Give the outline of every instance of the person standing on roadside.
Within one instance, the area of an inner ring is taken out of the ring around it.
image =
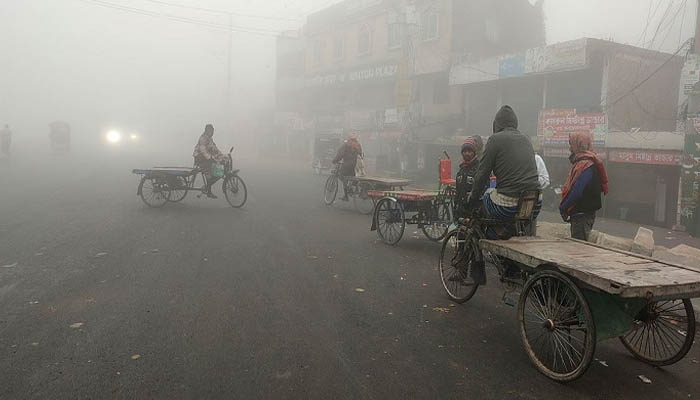
[[[562,198],[559,209],[562,219],[571,224],[571,238],[587,241],[595,221],[596,212],[602,207],[601,194],[607,195],[609,190],[607,173],[601,159],[592,149],[591,136],[574,132],[569,138],[570,149],[571,153],[569,157],[572,167],[562,189]]]

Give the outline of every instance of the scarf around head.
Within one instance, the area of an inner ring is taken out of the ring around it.
[[[572,167],[562,189],[562,202],[566,199],[578,179],[585,170],[590,167],[595,165],[597,169],[600,178],[601,186],[603,193],[607,196],[609,189],[607,173],[601,159],[592,149],[592,142],[590,136],[582,133],[572,133],[569,138],[570,148],[573,154]]]

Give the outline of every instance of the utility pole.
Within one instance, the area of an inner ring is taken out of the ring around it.
[[[695,34],[694,47],[694,51],[692,51],[696,54],[700,54],[700,0],[697,1],[696,17]]]
[[[227,130],[232,128],[231,119],[232,95],[232,63],[233,31],[233,14],[228,13],[228,23],[229,29],[227,47],[227,84],[226,88],[224,117],[226,122],[226,128]]]

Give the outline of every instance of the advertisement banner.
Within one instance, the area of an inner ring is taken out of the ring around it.
[[[568,145],[568,138],[571,133],[583,133],[591,136],[595,146],[604,146],[607,134],[607,117],[605,113],[577,113],[575,109],[547,109],[541,111],[539,116],[538,135],[542,138],[544,145]]]
[[[525,56],[525,60],[524,71],[526,74],[578,69],[583,68],[587,66],[586,39],[579,39],[536,48],[528,49]]]
[[[525,56],[521,54],[517,55],[502,56],[499,60],[499,78],[517,77],[524,75],[525,67]]]
[[[609,160],[613,162],[631,163],[640,164],[667,165],[681,165],[682,156],[682,152],[645,150],[609,150]]]

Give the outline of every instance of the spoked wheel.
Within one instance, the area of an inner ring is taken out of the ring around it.
[[[178,176],[169,183],[170,189],[170,195],[169,202],[179,202],[183,200],[188,193],[189,188],[188,181],[185,177]]]
[[[472,265],[478,254],[478,248],[475,247],[474,241],[469,239],[466,232],[456,230],[449,233],[443,242],[442,248],[439,261],[439,267],[441,282],[450,299],[458,303],[463,303],[469,300],[476,293],[478,286],[471,277],[471,271]]]
[[[436,242],[442,240],[447,234],[449,227],[451,217],[448,203],[441,202],[432,206],[428,215],[429,223],[421,226],[422,231],[428,239]]]
[[[247,189],[245,184],[243,180],[237,175],[233,175],[225,178],[223,184],[223,189],[225,197],[227,201],[232,207],[236,208],[240,208],[246,203],[247,199]]]
[[[527,281],[521,294],[518,310],[521,337],[528,355],[539,371],[551,379],[562,382],[572,381],[580,377],[590,365],[596,345],[595,326],[589,305],[581,291],[569,278],[557,271],[543,271],[535,274]]]
[[[324,200],[325,204],[329,206],[333,204],[336,198],[338,190],[339,179],[336,175],[332,175],[327,178],[324,188]]]
[[[171,192],[165,179],[153,177],[148,177],[144,176],[141,180],[139,185],[138,192],[143,202],[150,207],[158,208],[164,206],[169,200]]]
[[[677,299],[679,300],[651,302],[636,316],[632,330],[620,338],[623,344],[635,357],[648,364],[656,366],[664,366],[673,364],[681,360],[689,351],[694,341],[696,325],[695,316],[691,301],[687,299]]]
[[[367,191],[369,188],[365,185],[359,185],[360,192],[353,196],[353,202],[356,210],[362,214],[367,215],[371,214],[374,210],[375,205],[375,201],[372,197],[368,196]]]
[[[405,218],[403,208],[395,199],[385,198],[378,202],[375,211],[375,221],[378,233],[383,242],[390,245],[394,245],[399,242],[403,235],[405,228]]]

